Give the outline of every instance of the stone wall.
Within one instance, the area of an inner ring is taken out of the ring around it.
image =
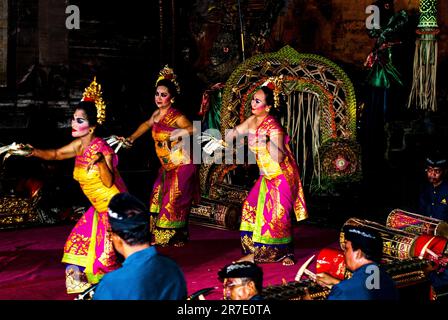
[[[325,56],[331,59],[349,64],[361,66],[373,45],[373,40],[366,35],[365,21],[368,16],[365,12],[366,7],[374,1],[368,0],[357,1],[337,0],[322,1],[314,0],[291,0],[287,2],[287,7],[276,23],[273,31],[269,49],[280,44],[288,43],[300,52],[317,53]],[[439,40],[439,56],[442,60],[448,58],[448,1],[439,1],[438,8],[438,20],[440,29]],[[414,16],[418,10],[418,0],[395,0],[395,11],[404,10]]]
[[[158,2],[151,2],[152,10],[144,10],[144,5],[123,6],[119,3],[95,2],[84,0],[20,0],[14,1],[0,0],[0,41],[3,45],[0,51],[0,86],[6,84],[6,53],[8,53],[8,90],[18,94],[19,101],[11,100],[12,105],[23,106],[31,101],[48,103],[56,108],[67,105],[81,97],[82,90],[96,74],[103,86],[107,101],[112,101],[112,109],[117,110],[117,116],[129,121],[128,114],[147,115],[142,112],[150,102],[152,93],[148,89],[154,80],[153,76],[166,62],[174,65],[185,85],[200,84],[185,91],[187,95],[195,90],[187,100],[193,101],[189,107],[192,115],[200,102],[201,85],[211,80],[198,77],[201,70],[211,66],[210,53],[219,36],[216,32],[216,23],[197,22],[203,27],[195,44],[190,37],[192,12],[201,6],[211,5],[208,1],[197,0],[188,5],[179,0],[175,1],[177,10],[175,29],[170,8],[165,8],[162,29],[159,20]],[[368,37],[365,27],[366,14],[365,10],[372,0],[337,0],[284,0],[285,5],[264,44],[264,52],[275,51],[288,44],[300,52],[320,54],[342,65],[356,79],[356,73],[364,73],[363,64],[373,45],[373,40]],[[439,55],[440,67],[439,76],[446,74],[448,67],[448,1],[439,0]],[[69,4],[79,5],[81,18],[81,29],[68,31],[65,27],[65,7]],[[395,0],[395,11],[403,9],[414,15],[418,9],[418,0]],[[401,51],[405,56],[408,71],[412,70],[412,43]],[[262,12],[255,10],[244,18],[247,23],[262,16]],[[252,0],[242,3],[257,9],[262,0]],[[6,27],[6,18],[9,18],[9,38],[5,43]],[[409,37],[415,37],[415,30],[410,30]],[[179,38],[174,40],[173,27]],[[0,109],[9,102],[2,100]],[[223,49],[231,50],[223,44]]]

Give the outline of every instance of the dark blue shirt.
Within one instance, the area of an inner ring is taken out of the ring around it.
[[[158,254],[154,246],[149,248],[136,252],[127,257],[121,268],[104,275],[95,291],[93,298],[95,300],[180,300],[185,299],[187,295],[186,284],[183,273],[174,261],[167,257]]]
[[[431,282],[431,284],[434,288],[437,291],[443,288],[443,289],[448,290],[448,269],[443,270],[445,271],[439,273],[435,271],[430,272],[429,274],[429,278]]]
[[[398,300],[398,292],[392,279],[381,267],[374,263],[370,263],[359,268],[355,271],[350,279],[344,280],[338,284],[333,286],[328,297],[328,300]],[[377,285],[372,279],[374,273],[372,270],[376,267],[379,272],[379,276]],[[367,287],[370,285],[374,287],[371,288]]]
[[[419,202],[419,213],[426,216],[436,218],[448,222],[448,181],[443,181],[439,186],[435,187],[431,184],[426,185],[422,191],[420,195]]]

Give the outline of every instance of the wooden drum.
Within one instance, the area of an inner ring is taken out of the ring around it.
[[[402,260],[412,258],[414,255],[414,246],[417,235],[401,230],[389,228],[378,223],[367,220],[363,220],[358,218],[351,218],[346,221],[344,225],[364,227],[378,231],[383,241],[383,256],[388,258]],[[344,233],[341,228],[340,241],[341,248],[343,248],[344,239]]]
[[[438,219],[425,216],[414,213],[409,212],[399,209],[394,209],[387,217],[386,225],[387,227],[406,231],[415,234],[425,234],[441,236],[447,238],[448,238],[448,223]]]
[[[211,225],[215,225],[223,228],[224,229],[234,230],[238,230],[240,225],[241,217],[241,208],[233,204],[226,203],[216,200],[202,198],[198,205],[193,206],[190,213],[192,218],[197,218],[198,220]]]
[[[324,248],[318,253],[316,263],[316,273],[328,273],[333,277],[342,280],[346,278],[346,272],[347,272],[346,268],[344,252],[341,250],[330,248]]]

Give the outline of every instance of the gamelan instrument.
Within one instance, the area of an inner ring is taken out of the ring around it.
[[[414,255],[414,244],[416,235],[405,231],[389,228],[376,222],[354,218],[350,218],[345,222],[343,226],[354,226],[365,227],[369,229],[376,230],[380,235],[383,241],[383,256],[393,259],[398,259],[400,260],[412,258]],[[340,244],[343,249],[344,239],[345,241],[343,229],[342,227],[340,235]]]
[[[199,204],[195,205],[190,209],[191,216],[204,223],[218,226],[226,229],[235,230],[239,228],[241,216],[241,208],[233,204],[227,203],[217,200],[208,199],[202,198]]]
[[[326,287],[324,287],[309,279],[305,279],[307,280],[289,282],[281,285],[270,286],[263,288],[262,295],[265,300],[302,300],[308,294],[312,300],[325,300],[328,296],[330,289]]]
[[[345,258],[343,251],[337,249],[329,248],[324,248],[318,253],[316,261],[316,273],[326,273],[337,279],[342,280],[348,278],[348,274],[351,272],[346,269]]]
[[[406,231],[415,234],[427,234],[440,236],[448,238],[448,224],[444,221],[434,218],[421,215],[414,213],[409,212],[399,209],[393,209],[387,217],[386,224],[387,227]]]
[[[200,295],[205,296],[211,292],[212,291],[218,288],[216,287],[207,287],[209,288],[204,288],[197,291],[193,293],[187,297],[187,300],[200,300]]]
[[[430,294],[430,285],[423,271],[424,266],[427,264],[427,260],[411,259],[397,260],[390,263],[382,264],[382,268],[390,275],[395,282],[400,294],[400,299],[407,300],[420,300],[426,296],[429,300]],[[310,279],[303,279],[305,280],[289,282],[281,285],[269,286],[263,289],[262,297],[267,300],[303,300],[307,293],[312,300],[326,300],[331,290],[332,289],[320,285]],[[343,254],[342,251],[331,249],[324,249],[318,255],[322,261],[331,261],[331,264],[324,263],[324,270],[345,270],[345,262],[341,262],[337,255]],[[348,270],[344,272],[344,279],[349,279],[352,275]],[[318,273],[323,271],[315,269]],[[341,274],[340,271],[335,274]],[[331,266],[334,261],[335,265]],[[426,292],[422,295],[423,290]]]
[[[448,239],[440,236],[423,234],[418,235],[402,230],[389,228],[376,222],[355,218],[351,218],[346,221],[344,225],[362,226],[371,229],[376,230],[380,235],[383,241],[383,257],[395,260],[401,260],[417,257],[421,259],[425,258],[436,262],[446,264],[446,260],[448,255]],[[344,234],[341,230],[340,237],[341,249],[344,241]]]

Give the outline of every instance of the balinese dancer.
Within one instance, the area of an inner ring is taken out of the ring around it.
[[[229,132],[226,137],[228,144],[239,136],[248,135],[249,148],[255,155],[260,172],[260,176],[251,190],[243,204],[240,230],[242,247],[245,256],[239,261],[250,261],[258,263],[277,262],[282,261],[283,265],[294,265],[291,211],[295,211],[297,222],[307,218],[307,211],[298,167],[289,147],[289,138],[279,122],[270,112],[271,108],[278,106],[278,95],[274,95],[273,89],[263,85],[253,95],[251,103],[252,115],[242,123]]]
[[[154,236],[154,244],[162,246],[172,245],[177,246],[183,246],[188,239],[188,216],[193,202],[199,200],[199,192],[198,169],[191,159],[190,152],[186,147],[187,143],[183,143],[193,134],[194,129],[192,123],[180,111],[173,107],[176,97],[180,92],[173,70],[166,66],[160,73],[156,83],[155,102],[157,109],[150,118],[141,124],[126,140],[131,144],[144,133],[151,129],[157,156],[160,160],[161,166],[155,181],[150,199],[150,211],[153,218],[151,224],[152,232]]]
[[[65,244],[62,262],[69,264],[66,270],[66,284],[68,293],[80,293],[99,281],[104,274],[118,268],[120,264],[112,246],[107,210],[110,199],[116,194],[127,190],[117,170],[118,158],[110,146],[102,138],[95,136],[96,132],[105,119],[105,106],[101,97],[101,87],[94,80],[84,93],[83,100],[76,107],[71,121],[73,141],[67,145],[57,149],[49,149],[45,150],[33,148],[31,156],[47,160],[62,160],[75,157],[75,166],[73,174],[74,179],[78,181],[82,190],[92,205],[75,225]]]

